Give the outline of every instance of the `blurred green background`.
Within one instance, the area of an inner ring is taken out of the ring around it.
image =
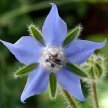
[[[70,30],[74,27],[79,24],[82,24],[83,28],[84,28],[82,33],[81,34],[80,38],[90,40],[96,41],[100,42],[104,40],[104,38],[108,39],[108,5],[107,0],[49,0],[51,1],[45,0],[0,0],[0,39],[14,43],[16,41],[20,38],[20,37],[29,35],[28,31],[27,30],[27,25],[33,23],[35,24],[41,29],[46,16],[52,7],[48,4],[51,2],[55,2],[58,6],[59,12],[61,17],[66,21],[68,28],[68,30]],[[15,58],[7,49],[6,47],[1,44],[0,45],[0,108],[66,108],[66,106],[65,102],[62,97],[59,93],[55,102],[50,101],[50,97],[47,92],[41,95],[32,97],[28,99],[26,104],[22,104],[20,101],[20,96],[26,82],[26,77],[15,79],[13,77],[14,72],[21,66],[22,66]],[[99,84],[99,98],[101,107],[99,108],[108,108],[108,74],[101,84]],[[98,51],[105,56],[107,60],[106,59],[106,63],[107,65],[108,57],[108,44],[106,44],[106,46],[102,49]],[[90,100],[86,101],[88,102],[78,102],[80,106],[80,108],[92,108],[92,106],[91,105],[87,105]],[[86,84],[83,83],[83,89],[85,96],[86,98],[88,94],[88,89]]]

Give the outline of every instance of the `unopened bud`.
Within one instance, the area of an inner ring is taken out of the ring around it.
[[[105,61],[104,63],[105,60],[103,56],[93,54],[85,63],[80,65],[81,67],[81,69],[83,69],[87,75],[88,77],[89,78],[95,80],[101,79],[104,75],[105,71]]]

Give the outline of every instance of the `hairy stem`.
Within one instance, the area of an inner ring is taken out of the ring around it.
[[[64,97],[65,95],[66,100],[68,103],[70,107],[71,108],[77,108],[77,105],[76,104],[68,92],[62,89],[63,93]]]
[[[91,87],[90,85],[92,99],[93,99],[94,108],[99,108],[99,105],[97,96],[96,83],[97,82],[91,82]]]

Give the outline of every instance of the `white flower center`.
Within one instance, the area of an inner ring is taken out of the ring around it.
[[[56,72],[62,68],[65,64],[65,60],[66,58],[62,48],[59,48],[55,46],[51,46],[49,47],[48,47],[44,49],[43,50],[41,54],[41,58],[40,63],[44,68],[51,72]]]

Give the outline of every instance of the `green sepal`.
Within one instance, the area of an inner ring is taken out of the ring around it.
[[[32,71],[37,68],[38,64],[39,63],[34,63],[36,64],[31,64],[23,67],[16,72],[15,71],[15,76],[20,76],[28,73]]]
[[[84,72],[77,66],[71,63],[67,63],[66,66],[67,69],[71,71],[76,73],[78,76],[82,77],[86,77],[88,76],[84,73],[86,72]]]
[[[51,71],[50,77],[49,81],[50,79],[50,89],[51,97],[54,98],[55,98],[56,94],[56,90],[57,86],[56,77],[54,73],[52,72]]]
[[[101,66],[99,65],[101,64],[95,63],[94,68],[94,72],[96,77],[99,78],[100,78],[103,72],[103,70]]]
[[[80,26],[77,26],[69,32],[63,43],[63,47],[64,47],[69,44],[72,40],[77,39],[80,34],[80,33],[82,29],[83,28],[79,25]]]
[[[28,30],[31,36],[32,36],[38,40],[41,44],[45,46],[45,41],[44,43],[43,37],[41,33],[35,25],[32,24],[28,26]]]
[[[93,66],[91,66],[88,72],[88,76],[93,79],[95,78],[95,75]]]

